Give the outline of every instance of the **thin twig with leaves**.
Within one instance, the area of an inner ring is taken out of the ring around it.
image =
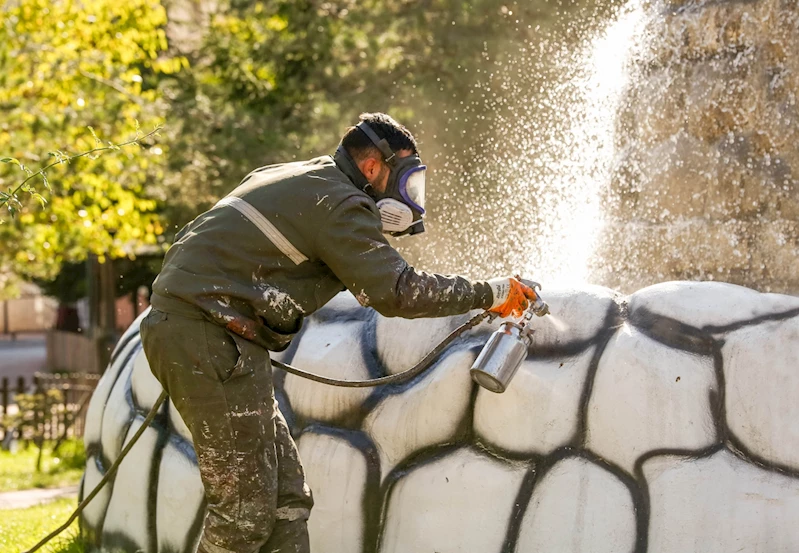
[[[137,127],[136,137],[125,142],[115,144],[108,141],[106,146],[99,147],[74,155],[68,155],[59,150],[53,152],[49,152],[49,156],[56,158],[53,162],[35,172],[15,158],[9,157],[0,158],[0,162],[19,166],[21,170],[25,172],[27,176],[20,184],[6,192],[0,191],[0,209],[6,207],[12,217],[22,206],[19,196],[20,192],[29,194],[43,206],[47,203],[45,198],[35,190],[29,182],[39,176],[47,190],[51,190],[50,185],[46,172],[54,166],[71,162],[76,159],[84,157],[94,157],[103,152],[112,150],[118,151],[127,146],[134,145],[139,145],[148,138],[157,134],[163,127],[159,125],[147,134],[141,135]],[[103,144],[92,127],[87,127],[98,144]]]

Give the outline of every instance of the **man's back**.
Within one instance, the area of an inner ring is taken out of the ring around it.
[[[371,306],[386,316],[443,316],[467,311],[480,302],[471,283],[463,278],[417,272],[390,246],[382,232],[382,223],[374,201],[354,184],[331,157],[325,156],[306,162],[269,166],[254,171],[229,195],[184,228],[165,258],[163,270],[153,285],[153,306],[165,312],[178,312],[189,304],[229,330],[276,352],[284,349],[301,326],[303,318],[326,304],[337,293],[348,288],[363,306]]]
[[[254,171],[228,196],[186,226],[166,256],[162,272],[154,283],[155,305],[169,303],[159,298],[179,299],[200,309],[220,323],[246,338],[262,341],[259,317],[272,330],[282,334],[293,334],[298,330],[304,317],[322,306],[345,287],[319,258],[315,240],[333,210],[347,199],[360,196],[359,201],[370,202],[369,198],[355,187],[329,156],[305,162],[269,166]],[[164,310],[173,310],[176,304],[170,303]],[[268,344],[274,349],[280,345]]]

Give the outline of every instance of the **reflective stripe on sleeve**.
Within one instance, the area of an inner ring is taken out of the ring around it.
[[[238,211],[253,224],[284,254],[293,262],[298,265],[309,259],[293,245],[269,220],[254,207],[243,199],[233,196],[229,196],[219,201],[215,207],[231,206]]]

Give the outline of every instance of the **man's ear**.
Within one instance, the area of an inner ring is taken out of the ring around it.
[[[376,158],[370,156],[358,163],[359,168],[368,181],[370,181],[378,175],[380,171],[380,161]]]

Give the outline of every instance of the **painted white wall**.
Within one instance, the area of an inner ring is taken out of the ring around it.
[[[623,552],[683,553],[687,551],[775,553],[799,551],[799,338],[799,298],[769,294],[718,283],[675,282],[657,285],[625,297],[603,288],[543,291],[556,319],[536,321],[535,344],[508,391],[500,396],[476,388],[467,375],[472,362],[496,324],[480,326],[446,352],[429,373],[405,385],[376,390],[340,391],[287,376],[282,407],[298,425],[293,428],[317,504],[308,522],[314,551],[350,553]],[[86,512],[85,525],[108,543],[147,548],[155,542],[159,552],[190,551],[202,503],[202,489],[186,428],[170,405],[165,425],[148,430],[112,484]],[[296,348],[279,356],[307,370],[341,378],[361,378],[398,372],[417,361],[464,318],[405,321],[361,313],[352,298],[343,293],[318,316],[310,318]],[[113,460],[160,390],[139,350],[138,321],[99,385],[89,408],[86,439],[90,451],[85,486],[99,481],[105,466],[96,459]]]

